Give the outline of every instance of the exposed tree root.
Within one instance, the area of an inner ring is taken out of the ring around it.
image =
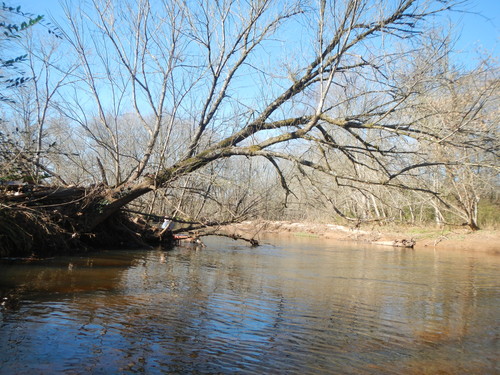
[[[160,245],[171,247],[174,241],[171,234],[160,235],[159,230],[140,220],[134,220],[130,216],[120,212],[112,216],[98,226],[91,233],[81,233],[76,231],[73,218],[66,216],[59,210],[49,210],[24,207],[7,208],[0,209],[0,257],[39,257],[80,252],[84,252],[90,249],[109,248],[133,248]]]
[[[27,257],[31,256],[40,257],[86,251],[87,249],[144,247],[160,245],[171,248],[175,242],[174,233],[150,225],[136,213],[121,209],[129,200],[129,196],[135,196],[143,187],[135,190],[126,188],[120,189],[111,189],[101,185],[88,188],[70,187],[61,188],[55,187],[21,185],[12,190],[11,188],[0,191],[0,257]],[[259,243],[253,238],[246,238],[237,234],[229,234],[219,231],[221,223],[189,223],[181,231],[198,230],[197,236],[217,235],[247,241],[254,247]]]
[[[0,256],[4,257],[9,256],[19,256],[23,257],[36,255],[49,255],[59,253],[67,252],[73,249],[82,249],[82,244],[70,235],[58,222],[60,218],[56,215],[51,215],[46,212],[28,208],[18,208],[14,209],[4,209],[0,210]]]

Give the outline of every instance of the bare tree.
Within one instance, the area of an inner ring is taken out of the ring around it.
[[[457,77],[452,81],[446,82],[445,91],[440,93],[440,97],[431,99],[431,105],[435,108],[440,108],[447,115],[439,117],[437,125],[444,134],[443,139],[453,138],[456,144],[444,146],[439,143],[430,147],[430,152],[433,152],[442,163],[438,168],[443,199],[441,209],[459,216],[465,225],[474,230],[478,229],[478,205],[480,200],[495,184],[495,176],[500,171],[499,158],[498,125],[495,120],[498,116],[498,106],[500,98],[500,82],[498,78],[498,72],[481,66],[473,72]]]
[[[113,161],[113,180],[108,187],[97,191],[94,203],[76,208],[81,219],[75,227],[80,232],[91,231],[124,206],[147,193],[182,186],[185,192],[192,186],[202,198],[198,210],[207,208],[206,200],[234,199],[229,192],[215,191],[216,180],[208,178],[208,185],[198,184],[194,177],[210,174],[217,164],[236,156],[264,158],[275,171],[287,197],[291,193],[286,171],[293,167],[305,176],[312,171],[331,177],[338,186],[356,189],[367,207],[381,215],[372,195],[361,194],[369,186],[430,192],[432,188],[408,183],[407,178],[419,173],[424,167],[443,164],[421,147],[423,143],[458,146],[464,139],[431,124],[429,119],[443,114],[417,111],[421,103],[417,99],[427,78],[425,74],[397,74],[430,35],[422,30],[430,27],[434,17],[460,3],[454,0],[398,0],[389,2],[380,0],[308,1],[275,2],[263,0],[215,2],[211,1],[120,1],[92,0],[89,7],[66,7],[67,20],[59,24],[72,54],[81,62],[72,75],[76,80],[72,91],[64,89],[65,104],[60,106],[62,116],[81,127],[94,144],[94,161],[101,155]],[[124,140],[130,137],[131,128],[125,117],[130,116],[141,125],[139,145],[124,147]],[[423,67],[428,70],[442,58],[439,50],[425,57]],[[103,178],[107,174],[105,162],[98,162]]]
[[[128,19],[135,20],[132,26],[136,32],[135,48],[125,47],[118,33],[123,26],[117,27],[117,18],[125,12],[123,7],[94,2],[99,27],[108,47],[114,48],[118,61],[130,75],[133,99],[140,88],[147,104],[157,116],[143,157],[130,177],[129,182],[137,179],[147,163],[158,137],[162,111],[172,109],[171,118],[182,117],[177,108],[189,107],[192,130],[186,153],[161,169],[154,180],[145,178],[120,205],[158,186],[167,186],[175,180],[216,160],[236,155],[263,156],[271,160],[280,159],[329,174],[344,182],[359,180],[366,183],[393,184],[386,180],[397,172],[386,165],[403,152],[397,139],[412,137],[418,139],[437,135],[420,128],[415,118],[401,123],[404,103],[414,92],[394,89],[392,76],[386,73],[407,51],[376,51],[370,48],[376,37],[385,44],[390,39],[419,37],[417,23],[443,9],[443,4],[423,3],[412,1],[397,2],[392,8],[376,2],[349,1],[344,3],[321,2],[318,7],[306,8],[304,4],[296,3],[288,7],[274,7],[271,2],[214,4],[202,2],[190,8],[181,3],[164,4],[167,15],[177,15],[174,22],[170,16],[167,30],[175,37],[167,39],[164,32],[160,37],[171,42],[162,52],[153,52],[162,24],[154,28],[155,34],[143,23],[152,8],[148,2],[141,2],[136,9],[125,3]],[[285,38],[289,28],[307,18],[317,19],[316,29],[309,42],[311,47],[300,56],[292,74],[289,66],[279,69],[279,62],[269,68],[256,66],[263,54],[255,52],[273,44],[272,38]],[[378,168],[384,172],[385,180],[366,181],[363,177],[337,175],[335,167],[288,152],[286,144],[292,145],[296,151],[308,143],[340,152],[360,167]],[[270,88],[264,96],[248,101],[240,99],[239,85],[245,84],[245,76],[265,78]],[[171,100],[173,92],[180,98],[175,85],[166,102],[169,79],[176,85],[182,83],[182,106]],[[152,96],[148,79],[153,76],[164,78],[155,82],[157,97]],[[171,69],[173,57],[184,62],[178,71]],[[344,93],[339,102],[332,98],[339,90]],[[340,132],[347,143],[336,144]],[[85,49],[75,43],[80,54],[85,58]],[[155,72],[140,70],[154,65]],[[137,98],[133,103],[141,114]],[[186,47],[177,54],[179,44]],[[173,103],[173,108],[164,105],[167,101]],[[182,22],[182,33],[178,28],[178,22]],[[81,34],[74,29],[74,38]]]

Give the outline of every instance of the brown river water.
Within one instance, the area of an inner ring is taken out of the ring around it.
[[[38,261],[0,260],[0,374],[347,374],[500,374],[498,362],[500,330],[500,256],[475,252],[408,250],[330,242],[309,238],[270,239],[268,244],[255,248],[230,240],[207,237],[206,248],[180,247],[173,250],[107,251],[79,257],[61,257]]]

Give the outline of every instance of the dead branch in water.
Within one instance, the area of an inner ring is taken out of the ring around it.
[[[197,237],[208,236],[216,236],[230,238],[234,240],[240,240],[245,241],[251,244],[252,247],[256,247],[260,245],[258,241],[254,238],[246,238],[240,235],[236,234],[232,234],[219,232],[218,231],[214,231],[212,232],[205,232],[197,233],[196,235]]]

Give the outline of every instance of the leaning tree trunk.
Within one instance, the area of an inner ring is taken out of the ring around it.
[[[140,179],[130,181],[117,187],[108,187],[103,184],[87,188],[79,187],[61,187],[27,186],[5,187],[0,193],[0,256],[25,256],[61,253],[87,246],[96,247],[125,246],[129,244],[143,245],[147,244],[173,243],[173,236],[160,234],[156,229],[145,225],[139,225],[126,216],[121,209],[134,200],[158,187],[165,187],[170,182],[204,166],[222,155],[220,150],[205,151],[194,157],[188,158],[165,170],[154,178],[148,176]]]
[[[147,181],[134,184],[128,184],[112,189],[106,189],[94,196],[92,200],[81,213],[76,226],[81,232],[90,232],[114,215],[124,206],[141,196],[153,190],[152,185]]]

